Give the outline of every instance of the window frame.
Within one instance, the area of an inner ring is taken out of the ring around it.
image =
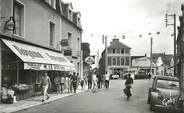
[[[121,61],[120,65],[123,66],[125,65],[125,58],[123,57],[122,56],[120,61]]]
[[[112,65],[115,66],[117,65],[117,61],[116,57],[113,57],[112,60]],[[115,58],[115,63],[114,61]]]
[[[49,21],[49,46],[54,47],[55,38],[56,34],[56,23],[50,20]],[[52,44],[51,43],[51,25],[53,25],[53,31]]]
[[[13,35],[19,37],[23,38],[25,35],[25,25],[26,21],[25,23],[26,19],[25,21],[26,12],[26,8],[25,10],[26,5],[22,2],[19,0],[14,0],[12,5],[13,7],[13,16],[15,20],[14,19],[15,23],[15,29],[13,31]],[[16,28],[16,24],[15,13],[15,3],[21,6],[23,9],[21,12],[21,21],[20,19],[21,23],[20,22],[21,26],[20,24],[21,29],[20,27],[20,33],[15,33],[16,31],[15,32]]]
[[[124,54],[125,52],[125,50],[123,49],[121,49],[121,54]]]

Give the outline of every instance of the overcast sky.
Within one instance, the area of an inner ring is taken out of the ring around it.
[[[178,21],[178,16],[181,15],[181,4],[184,0],[62,0],[65,2],[71,1],[73,5],[74,9],[80,11],[82,16],[81,21],[83,29],[83,37],[82,41],[90,43],[91,54],[97,54],[98,49],[101,53],[105,46],[102,43],[102,34],[107,35],[108,37],[108,46],[114,37],[119,38],[121,42],[132,48],[130,53],[133,55],[143,55],[146,53],[149,57],[150,53],[150,37],[153,37],[153,52],[162,53],[173,54],[173,37],[170,36],[173,32],[173,26],[165,27],[165,14],[167,13],[172,14],[176,13]],[[173,17],[168,18],[169,23],[173,23]],[[156,32],[160,32],[160,35],[156,35]],[[125,39],[121,39],[123,35],[125,35]],[[177,21],[177,27],[179,24]],[[149,32],[152,35],[148,35]],[[143,37],[139,37],[140,34]]]

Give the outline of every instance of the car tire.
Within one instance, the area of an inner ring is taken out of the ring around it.
[[[148,95],[147,105],[148,104],[150,104],[150,96]]]
[[[149,88],[148,95],[147,105],[148,104],[150,104],[150,101],[151,97],[150,99],[151,92],[151,88]]]

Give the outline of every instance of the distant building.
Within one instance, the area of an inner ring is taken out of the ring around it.
[[[107,71],[111,74],[117,74],[121,75],[126,72],[130,69],[131,61],[131,54],[130,52],[131,48],[124,44],[119,41],[119,39],[113,39],[113,40],[107,48]],[[104,67],[105,61],[104,63],[105,55],[105,50],[102,54],[102,57],[99,62],[100,67]]]
[[[152,56],[153,61],[156,63],[157,67],[157,75],[173,75],[174,74],[174,70],[173,65],[174,67],[174,62],[173,57],[175,57],[171,54],[159,53],[153,53]]]
[[[87,75],[90,69],[90,65],[85,62],[85,58],[89,56],[90,56],[90,47],[89,43],[82,43],[82,48],[81,46],[82,50],[83,55],[82,53],[83,56],[82,57],[83,61],[82,59],[83,63],[83,72],[84,78],[88,76]]]
[[[156,65],[153,60],[150,60],[150,58],[146,56],[131,56],[131,71],[134,71],[136,75],[137,74],[146,74],[146,76],[149,72],[150,73],[154,75],[156,74]]]

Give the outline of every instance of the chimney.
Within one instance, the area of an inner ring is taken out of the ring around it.
[[[117,37],[115,40],[114,38],[112,42],[109,43],[112,44],[120,41],[119,40]]]
[[[112,42],[119,42],[119,39],[117,38],[112,40],[114,41]]]

